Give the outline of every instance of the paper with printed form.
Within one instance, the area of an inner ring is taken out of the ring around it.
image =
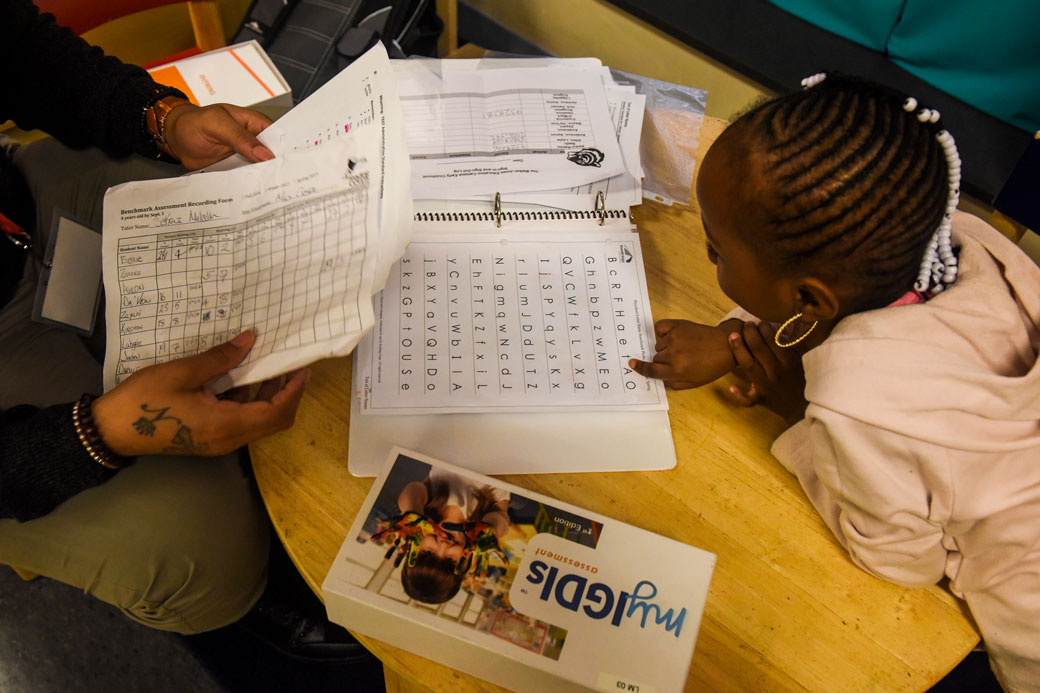
[[[392,414],[545,411],[566,407],[566,411],[667,409],[663,383],[639,375],[628,367],[629,358],[652,359],[653,333],[638,237],[630,232],[547,234],[527,232],[521,235],[420,237],[391,272],[386,288],[376,297],[376,328],[359,350],[362,408],[365,414]]]
[[[412,193],[416,199],[452,199],[495,191],[503,193],[575,187],[620,174],[625,167],[610,118],[600,70],[579,69],[549,70],[545,69],[475,70],[444,69],[438,74],[418,63],[408,62],[397,70],[398,88],[402,103],[408,150],[412,163]]]
[[[378,200],[382,183],[377,140],[370,138],[343,138],[324,146],[231,171],[122,184],[107,191],[104,203],[103,257],[108,339],[104,372],[106,389],[112,388],[140,368],[204,351],[247,329],[254,329],[257,340],[243,363],[214,385],[215,390],[263,380],[328,356],[348,354],[373,322],[372,304],[379,237]]]
[[[599,194],[610,207],[625,207],[640,204],[642,200],[642,173],[639,148],[646,97],[621,87],[609,87],[605,90],[611,119],[625,163],[625,170],[619,174],[583,185],[561,190],[546,190],[531,192],[512,193],[502,196],[502,202],[546,206],[564,209],[593,209]],[[471,197],[480,200],[493,201],[494,194],[485,194]]]
[[[411,235],[412,204],[408,181],[410,166],[405,142],[400,101],[397,94],[394,72],[382,42],[377,44],[260,134],[258,138],[278,157],[293,151],[312,148],[352,133],[379,141],[378,159],[382,180],[392,182],[380,189],[379,217],[383,232],[376,277],[384,277],[391,265],[404,252]],[[242,156],[234,155],[206,170],[228,170],[248,163]]]
[[[612,208],[640,204],[642,200],[641,180],[643,176],[639,148],[646,97],[636,93],[634,87],[616,85],[609,69],[603,67],[599,60],[592,58],[527,57],[523,58],[493,58],[441,61],[437,71],[447,74],[449,83],[454,72],[526,69],[582,70],[598,72],[601,77],[611,120],[615,130],[625,165],[625,172],[584,185],[558,190],[542,190],[533,192],[513,193],[503,196],[503,203],[529,204],[567,209],[592,209],[599,192]],[[485,193],[472,199],[493,200],[494,195]],[[433,61],[426,60],[423,64],[433,67]]]

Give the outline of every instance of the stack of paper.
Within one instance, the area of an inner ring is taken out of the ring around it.
[[[536,205],[576,210],[592,210],[600,193],[611,208],[626,208],[642,200],[639,143],[645,100],[633,87],[616,85],[609,70],[596,59],[523,58],[517,59],[434,60],[416,59],[394,62],[412,168],[412,189],[417,211],[442,210],[444,205],[432,200],[478,200],[470,209],[487,209],[497,193],[506,205]]]

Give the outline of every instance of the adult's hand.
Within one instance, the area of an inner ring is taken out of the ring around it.
[[[193,170],[204,167],[221,160],[236,152],[252,162],[269,160],[274,157],[273,153],[257,139],[256,135],[272,123],[268,117],[257,111],[228,104],[217,104],[201,107],[188,103],[175,106],[168,114],[165,123],[165,133],[166,141],[172,153],[186,168]]]
[[[261,385],[254,399],[250,402],[248,387],[234,388],[225,399],[219,399],[205,384],[241,362],[254,342],[253,332],[244,332],[228,342],[193,356],[144,368],[93,402],[92,411],[101,438],[113,452],[125,456],[148,454],[179,454],[212,456],[224,454],[260,438],[291,426],[311,372],[305,369],[286,375],[284,385],[281,378],[269,380]]]

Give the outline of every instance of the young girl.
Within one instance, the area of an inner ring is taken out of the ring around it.
[[[509,500],[508,493],[489,486],[478,487],[465,478],[434,468],[423,482],[410,482],[399,494],[398,505],[402,513],[419,521],[413,524],[427,528],[416,535],[417,543],[402,568],[402,584],[409,597],[427,603],[444,603],[455,596],[466,574],[485,569],[488,552],[497,549],[497,540],[506,534],[511,525],[507,512]]]
[[[939,114],[885,88],[855,79],[818,75],[804,81],[804,91],[768,101],[738,119],[716,140],[702,163],[696,186],[709,253],[722,290],[746,312],[712,327],[675,319],[658,322],[655,362],[632,362],[635,370],[679,388],[699,386],[737,369],[751,382],[747,388],[730,387],[730,396],[741,405],[761,404],[785,418],[791,427],[773,444],[772,453],[798,478],[809,498],[853,561],[876,576],[904,585],[930,585],[948,574],[953,592],[965,599],[982,633],[996,675],[1006,690],[1038,690],[1040,683],[1040,317],[1040,269],[1005,237],[974,217],[956,211],[961,165],[953,139],[942,127]]]

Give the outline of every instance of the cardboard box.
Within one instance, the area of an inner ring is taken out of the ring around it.
[[[482,475],[396,447],[374,484],[324,582],[323,594],[330,619],[348,628],[516,691],[630,691],[656,693],[683,691],[715,561],[715,555]],[[465,556],[464,529],[486,547],[492,534],[502,550]],[[483,524],[468,527],[450,523],[460,515]],[[403,513],[418,506],[424,516]],[[485,557],[486,575],[479,568]]]
[[[275,119],[287,112],[292,106],[291,89],[260,45],[255,40],[224,47],[151,69],[149,73],[157,82],[180,89],[193,103],[203,106],[215,103],[227,103],[256,109]]]

